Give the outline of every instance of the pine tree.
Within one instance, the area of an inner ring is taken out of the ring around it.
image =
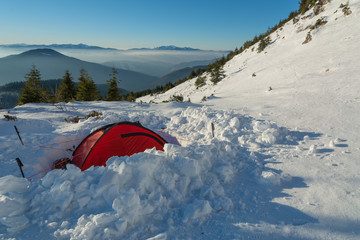
[[[78,89],[76,95],[76,100],[81,101],[90,101],[99,100],[100,98],[100,94],[96,88],[96,86],[94,82],[88,74],[88,73],[85,69],[81,69],[80,72],[79,82]]]
[[[223,68],[223,64],[222,66],[219,62],[218,64],[215,64],[212,69],[210,74],[211,76],[210,81],[211,79],[211,83],[212,81],[215,86],[221,79],[225,77],[225,74]]]
[[[130,91],[127,96],[125,100],[130,102],[134,102],[136,98],[135,99],[135,95],[134,92]]]
[[[74,100],[76,95],[76,87],[68,70],[66,70],[65,74],[59,87],[56,94],[57,98],[58,101],[62,101],[67,102]]]
[[[188,79],[192,79],[196,77],[196,74],[194,70],[192,70],[188,77]]]
[[[257,49],[258,53],[262,52],[267,46],[268,45],[270,44],[271,40],[270,36],[268,36],[266,37],[261,39]]]
[[[308,9],[315,5],[316,1],[317,0],[301,0],[301,2],[299,2],[299,13],[301,14],[305,13]]]
[[[47,96],[47,90],[43,88],[41,88],[41,76],[40,71],[35,67],[37,66],[33,65],[29,73],[25,75],[26,82],[24,87],[21,89],[21,93],[18,99],[18,104],[46,102]]]
[[[198,88],[204,85],[205,85],[206,78],[202,76],[198,76],[196,82],[195,81],[195,86]]]
[[[108,101],[116,101],[120,100],[120,95],[117,83],[121,81],[119,80],[118,80],[116,76],[118,73],[116,69],[114,68],[113,67],[112,71],[111,75],[110,73],[111,79],[107,81],[108,86],[109,84],[109,89],[108,89],[106,97],[105,95],[105,100]]]

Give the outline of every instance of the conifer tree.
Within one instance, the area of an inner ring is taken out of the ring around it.
[[[194,70],[192,70],[188,77],[188,79],[191,79],[196,77],[196,74]]]
[[[136,98],[134,92],[130,91],[127,96],[126,99],[126,101],[133,102],[134,102]]]
[[[211,76],[210,81],[211,79],[211,83],[212,81],[215,86],[221,79],[222,78],[226,77],[225,76],[225,74],[223,68],[223,64],[222,66],[219,62],[218,64],[215,64],[212,69],[210,74]]]
[[[47,93],[46,89],[41,88],[41,76],[40,71],[35,67],[37,66],[33,65],[29,73],[25,75],[26,82],[24,87],[21,90],[20,97],[19,95],[18,102],[20,104],[33,103],[46,102],[47,97]]]
[[[120,100],[120,95],[117,83],[121,80],[118,80],[116,75],[118,74],[117,70],[114,68],[113,67],[112,71],[111,75],[110,73],[111,79],[107,81],[108,86],[109,84],[109,89],[108,89],[106,97],[105,95],[105,100],[108,101],[116,101]]]
[[[270,36],[268,36],[266,37],[261,39],[257,49],[258,53],[262,52],[266,47],[266,46],[270,44],[271,40]]]
[[[96,88],[96,86],[94,82],[88,74],[88,73],[85,69],[81,69],[80,72],[79,83],[76,95],[76,100],[81,101],[90,101],[99,100],[100,98],[100,94]]]
[[[60,85],[58,90],[57,91],[57,97],[58,101],[62,101],[67,102],[74,100],[76,95],[76,87],[68,70],[66,70],[65,74],[63,77],[62,82]]]
[[[309,8],[315,5],[316,1],[317,0],[301,0],[299,3],[299,13],[302,14],[306,12]]]

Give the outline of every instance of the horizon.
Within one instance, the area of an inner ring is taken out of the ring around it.
[[[32,47],[47,48],[55,50],[58,47],[63,47],[66,49],[65,45],[81,47],[79,46],[91,47],[100,48],[104,50],[121,50],[125,51],[134,50],[148,50],[146,49],[155,50],[162,50],[156,48],[171,47],[181,48],[183,49],[187,48],[191,50],[213,51],[231,51],[230,49],[224,50],[209,50],[205,49],[193,48],[190,46],[180,46],[169,44],[171,45],[165,45],[157,46],[149,48],[144,47],[123,49],[117,48],[108,48],[101,46],[94,45],[90,45],[83,43],[60,43],[34,44],[30,44],[22,42],[17,43],[5,44],[0,44],[0,47],[11,48],[22,48],[26,49],[24,51],[34,50],[35,48]]]
[[[30,3],[24,0],[3,2],[0,11],[0,20],[11,24],[0,26],[3,37],[0,41],[0,45],[25,43],[30,44],[82,44],[122,50],[137,48],[151,48],[174,45],[180,47],[188,47],[205,50],[232,50],[239,47],[246,41],[251,39],[256,35],[266,32],[268,28],[276,25],[279,21],[288,17],[291,12],[298,10],[298,1],[270,1],[260,0],[256,4],[252,1],[240,1],[231,0],[226,2],[201,0],[194,2],[187,0],[179,2],[169,2],[165,0],[149,1],[142,0],[138,1],[118,1],[106,0],[101,2],[93,1],[54,1],[50,2],[42,0]]]

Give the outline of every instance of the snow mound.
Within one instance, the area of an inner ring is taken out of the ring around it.
[[[166,125],[166,130],[183,138],[189,143],[185,146],[166,144],[163,152],[152,149],[131,156],[109,158],[106,167],[92,167],[82,173],[75,165],[68,165],[67,170],[55,170],[48,172],[46,176],[30,183],[23,179],[9,175],[0,179],[0,212],[2,219],[1,224],[6,227],[8,232],[19,233],[35,228],[61,239],[104,239],[150,237],[155,233],[159,234],[177,225],[198,223],[204,221],[214,214],[231,211],[238,202],[227,189],[245,170],[252,173],[242,184],[253,182],[268,183],[261,181],[264,177],[276,182],[262,173],[263,165],[255,155],[248,150],[247,146],[268,146],[284,141],[288,136],[288,131],[270,122],[257,120],[229,111],[215,111],[208,108],[197,108],[189,107],[176,116],[161,119],[150,114],[142,118],[146,121],[156,119],[156,125]],[[106,113],[102,119],[97,119],[98,123],[107,124],[111,120],[119,119],[124,113],[114,114]],[[90,119],[88,128],[91,132],[96,119]],[[133,114],[127,114],[127,120],[134,120]],[[76,126],[80,128],[85,126],[80,122]],[[214,125],[214,136],[212,130]]]

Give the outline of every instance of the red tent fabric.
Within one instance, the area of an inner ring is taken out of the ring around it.
[[[76,165],[83,171],[92,166],[106,166],[106,161],[113,156],[130,156],[133,154],[145,151],[147,149],[155,148],[163,151],[164,144],[168,142],[153,131],[146,128],[137,122],[118,122],[120,123],[111,124],[103,127],[95,131],[85,138],[74,151],[71,163]]]

